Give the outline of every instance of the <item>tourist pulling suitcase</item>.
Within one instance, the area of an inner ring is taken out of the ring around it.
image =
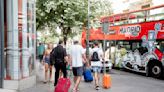
[[[69,78],[61,78],[59,79],[57,84],[54,90],[54,92],[69,92],[69,89],[71,85],[71,80],[70,79],[72,75],[72,73],[71,66],[69,65],[67,65],[67,72],[69,75],[68,74]]]

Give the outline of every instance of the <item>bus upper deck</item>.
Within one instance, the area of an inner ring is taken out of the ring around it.
[[[89,39],[90,41],[95,40],[104,40],[102,39],[111,40],[141,40],[144,35],[148,36],[148,32],[151,30],[155,30],[154,29],[155,24],[159,23],[161,25],[161,29],[158,32],[157,36],[157,40],[164,39],[164,4],[162,5],[153,7],[145,9],[133,11],[125,13],[117,14],[109,16],[103,17],[100,20],[100,24],[104,22],[109,22],[108,35],[107,33],[104,39],[104,35],[102,31],[102,27],[101,27],[94,29],[90,29],[90,35]],[[87,46],[86,45],[86,30],[83,30],[82,35],[82,39],[81,39],[83,47]]]

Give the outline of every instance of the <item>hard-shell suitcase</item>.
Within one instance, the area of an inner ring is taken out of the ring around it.
[[[54,92],[68,92],[71,85],[71,82],[69,78],[60,78],[58,81],[58,82],[55,88]]]
[[[103,68],[104,72],[103,77],[103,83],[102,81],[103,85],[103,88],[107,88],[105,89],[111,88],[111,76],[110,75],[106,73],[106,70],[105,63],[103,63]],[[104,62],[105,62],[105,61],[104,60]]]
[[[110,88],[111,88],[111,76],[108,74],[104,74],[103,77],[103,87],[107,89]]]
[[[92,82],[93,81],[93,77],[91,71],[91,69],[87,68],[84,70],[84,75],[83,73],[85,82]]]

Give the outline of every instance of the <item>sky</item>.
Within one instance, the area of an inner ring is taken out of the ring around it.
[[[126,6],[121,2],[124,0],[111,0],[112,4],[112,7],[114,11],[114,13],[121,13],[124,8],[125,10]]]

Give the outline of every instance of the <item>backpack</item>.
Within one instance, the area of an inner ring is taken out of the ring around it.
[[[58,46],[56,47],[51,51],[50,56],[50,64],[53,65],[56,63],[63,63],[64,61],[64,50],[66,50],[62,47]]]
[[[97,51],[94,51],[91,57],[91,61],[100,61],[100,59]]]
[[[53,65],[55,64],[55,47],[50,53],[50,64]]]

